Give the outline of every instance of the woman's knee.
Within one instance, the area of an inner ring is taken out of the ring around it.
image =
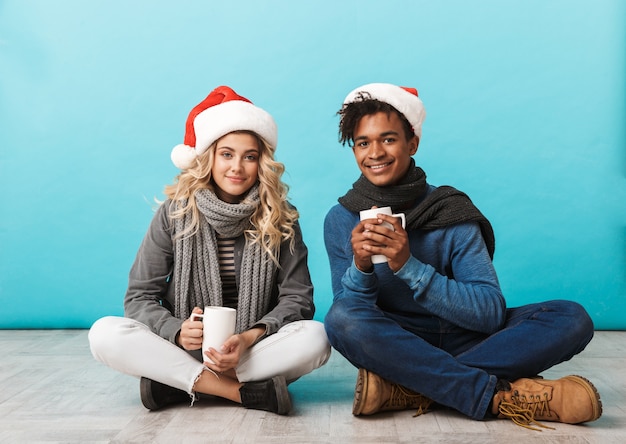
[[[119,351],[119,347],[123,345],[124,341],[123,337],[124,333],[137,326],[137,322],[127,318],[112,316],[107,316],[97,320],[92,326],[89,331],[88,336],[89,343],[92,354],[96,360],[103,362],[107,361],[107,357]]]
[[[329,359],[331,352],[331,347],[326,332],[325,328],[323,323],[316,321],[306,321],[306,328],[309,332],[308,336],[312,351],[313,354],[318,362],[318,366],[324,365]]]
[[[294,350],[294,353],[301,355],[300,359],[305,360],[310,359],[319,363],[319,366],[323,365],[328,359],[330,355],[330,346],[324,326],[321,322],[310,320],[296,321],[286,325],[282,330],[286,333],[290,332],[297,336],[296,342],[301,345],[297,347],[299,351]]]

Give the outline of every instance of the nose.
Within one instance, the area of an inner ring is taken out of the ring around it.
[[[242,168],[243,162],[241,158],[235,158],[231,163],[231,169],[233,172],[237,172],[242,170]]]
[[[374,141],[370,143],[370,144],[368,152],[368,157],[374,159],[381,158],[384,154],[384,150],[382,144],[381,145],[378,141]]]

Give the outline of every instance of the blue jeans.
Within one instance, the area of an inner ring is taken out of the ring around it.
[[[497,379],[513,381],[522,377],[531,377],[581,352],[593,337],[593,322],[583,307],[575,302],[560,300],[549,301],[508,309],[505,324],[498,332],[489,335],[463,330],[436,317],[400,317],[383,311],[368,299],[341,297],[335,300],[325,318],[325,326],[330,344],[355,366],[369,370],[392,382],[399,384],[428,397],[439,404],[455,409],[473,419],[484,419],[493,397]]]

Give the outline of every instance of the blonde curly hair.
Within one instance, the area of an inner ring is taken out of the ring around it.
[[[253,136],[257,141],[259,149],[259,162],[258,175],[260,204],[250,219],[254,228],[246,231],[247,238],[253,243],[259,243],[274,261],[278,264],[278,252],[283,241],[289,240],[293,251],[295,232],[293,226],[298,221],[299,213],[287,200],[289,187],[280,179],[285,169],[284,165],[274,159],[274,149],[255,133],[250,131],[235,131],[228,134],[248,134]],[[171,219],[183,219],[187,214],[191,214],[192,222],[183,232],[175,234],[179,237],[193,236],[199,230],[200,212],[197,207],[194,193],[200,189],[210,189],[214,191],[211,172],[214,162],[216,147],[220,138],[195,160],[195,165],[181,172],[176,178],[174,183],[166,186],[164,192],[169,199],[180,203],[175,210],[170,213]]]

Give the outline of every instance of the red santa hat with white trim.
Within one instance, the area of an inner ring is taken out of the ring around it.
[[[421,140],[422,124],[425,118],[426,114],[424,106],[418,95],[417,89],[409,87],[402,87],[387,83],[372,83],[361,86],[355,89],[348,94],[344,101],[344,105],[370,98],[374,99],[387,103],[393,107],[403,115],[413,127],[414,134]]]
[[[197,157],[207,150],[213,143],[228,133],[239,130],[247,130],[258,134],[273,150],[277,144],[277,128],[274,120],[271,115],[264,110],[252,104],[250,100],[237,94],[233,89],[227,86],[220,86],[215,89],[201,102],[192,109],[186,121],[184,143],[174,147],[171,154],[171,159],[175,166],[183,170],[195,166]]]

